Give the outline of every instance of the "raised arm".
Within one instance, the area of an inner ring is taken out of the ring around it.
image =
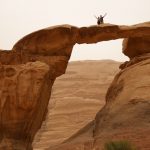
[[[106,12],[103,17],[104,18],[107,14]]]
[[[94,15],[94,16],[97,20],[99,18]]]

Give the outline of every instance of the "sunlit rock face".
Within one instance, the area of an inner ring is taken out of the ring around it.
[[[51,86],[52,86],[53,80],[50,80],[49,66],[44,63],[40,62],[29,62],[29,63],[18,65],[1,65],[0,68],[0,114],[1,112],[0,121],[0,136],[1,141],[0,148],[3,149],[27,149],[25,148],[31,149],[31,143],[36,132],[40,128],[43,118],[47,112],[42,109],[48,105]]]
[[[102,41],[111,40],[122,38],[138,38],[142,38],[144,43],[146,39],[149,39],[150,31],[150,22],[132,26],[119,26],[115,25],[105,24],[99,26],[95,26],[85,27],[80,28],[68,25],[56,26],[44,29],[30,34],[26,36],[16,43],[11,51],[0,51],[0,64],[1,62],[0,71],[1,71],[0,80],[1,87],[0,88],[0,130],[2,134],[0,136],[0,148],[8,150],[13,149],[17,150],[32,149],[32,142],[34,137],[36,133],[40,127],[47,111],[47,107],[50,96],[52,86],[55,78],[65,73],[66,68],[72,51],[73,46],[77,43],[81,44],[84,43],[94,43]],[[106,108],[109,107],[108,103],[114,103],[112,107],[116,106],[115,102],[123,102],[120,100],[109,98],[113,100],[109,100],[103,111],[109,114]],[[100,124],[96,123],[95,127],[94,136],[98,137],[99,129],[97,128],[101,128]],[[135,63],[126,62],[123,66],[124,69],[128,66],[133,67]],[[146,76],[148,72],[143,73],[141,72],[137,72],[142,75]],[[147,63],[140,66],[146,67],[149,64]],[[96,117],[97,123],[101,117]],[[144,52],[149,53],[149,50],[144,50],[143,54]],[[130,49],[129,51],[134,51],[134,49]],[[128,51],[126,48],[125,47],[125,51]],[[136,77],[140,80],[139,76]],[[105,113],[102,116],[106,116]],[[149,42],[147,42],[146,47]],[[135,53],[132,57],[136,55]],[[146,37],[145,39],[142,37]],[[142,43],[142,47],[144,47]],[[140,54],[142,53],[140,50]],[[124,89],[123,87],[120,89]],[[125,103],[129,101],[127,100]]]
[[[47,47],[45,43],[42,43],[47,51],[44,53],[38,50],[35,42],[28,38],[24,42],[32,47],[26,46],[29,49],[24,49],[25,44],[20,43],[16,44],[18,49],[14,49],[10,51],[0,51],[1,73],[1,78],[0,82],[1,86],[0,91],[0,101],[1,107],[0,111],[1,115],[0,122],[0,129],[1,133],[0,138],[0,143],[1,149],[13,149],[18,150],[25,149],[32,149],[32,142],[35,134],[41,126],[47,112],[47,108],[51,92],[51,88],[56,77],[59,76],[65,72],[67,65],[71,52],[69,54],[65,52],[73,49],[69,47],[60,51],[56,48],[58,44],[56,44],[54,39],[53,45]],[[63,41],[61,44],[60,42],[60,48],[62,45]],[[54,31],[54,36],[57,32]],[[44,49],[40,46],[41,50]],[[66,41],[64,39],[64,45]]]

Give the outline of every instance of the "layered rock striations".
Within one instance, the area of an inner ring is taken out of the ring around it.
[[[2,134],[0,136],[0,149],[13,149],[17,150],[32,149],[31,144],[36,133],[40,127],[45,116],[52,86],[55,78],[65,73],[65,72],[73,47],[76,43],[80,44],[85,43],[94,43],[108,40],[112,40],[122,38],[127,38],[125,42],[124,53],[132,59],[120,67],[123,69],[115,79],[109,90],[106,98],[107,102],[104,108],[98,113],[94,127],[94,134],[91,136],[94,137],[94,143],[97,143],[99,137],[108,129],[111,131],[113,124],[111,120],[118,122],[122,125],[115,126],[116,130],[112,130],[117,134],[119,130],[129,125],[129,123],[123,124],[127,121],[132,123],[135,118],[135,122],[140,121],[139,125],[131,123],[129,129],[133,129],[133,124],[136,130],[140,128],[140,133],[142,125],[147,129],[143,132],[148,132],[149,126],[147,123],[145,116],[149,116],[149,112],[147,109],[149,105],[149,95],[144,93],[149,89],[149,81],[148,77],[149,73],[147,70],[149,67],[149,49],[150,27],[150,22],[132,26],[120,26],[107,24],[96,26],[78,28],[73,26],[65,25],[48,28],[29,34],[16,43],[11,51],[0,51],[0,61],[1,65],[0,86],[1,84],[0,93],[0,130]],[[131,116],[129,119],[123,117],[126,113],[128,114],[134,112],[135,116]],[[122,115],[120,121],[119,112],[120,108],[122,111]],[[136,44],[136,53],[134,49],[134,41]],[[144,55],[142,59],[137,59],[142,55]],[[138,82],[141,78],[142,76],[143,82]],[[135,117],[140,114],[141,112],[141,117]],[[135,57],[139,57],[133,61],[132,61]],[[109,132],[110,136],[113,132]],[[140,120],[142,116],[144,119]],[[138,49],[139,45],[141,49]],[[107,128],[104,128],[105,124]],[[134,72],[132,76],[132,71]],[[107,140],[107,133],[106,138]]]
[[[103,107],[105,103],[105,96],[108,88],[113,79],[115,74],[119,71],[119,67],[120,63],[115,61],[109,60],[99,60],[95,61],[75,61],[69,62],[65,75],[60,76],[62,77],[57,78],[53,86],[51,97],[48,107],[48,111],[46,119],[43,123],[41,128],[36,135],[34,139],[33,146],[34,150],[42,150],[50,147],[51,148],[61,143],[69,137],[76,133],[80,129],[82,128],[88,123],[94,119],[96,114],[99,110],[99,109]]]

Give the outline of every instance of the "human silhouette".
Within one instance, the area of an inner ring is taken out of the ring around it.
[[[97,24],[99,25],[104,23],[104,17],[107,15],[106,12],[104,16],[101,15],[98,17],[95,16],[95,17],[97,20]]]

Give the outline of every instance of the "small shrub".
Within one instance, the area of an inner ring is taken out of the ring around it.
[[[109,141],[111,142],[107,142],[104,147],[104,150],[137,150],[127,141]]]

